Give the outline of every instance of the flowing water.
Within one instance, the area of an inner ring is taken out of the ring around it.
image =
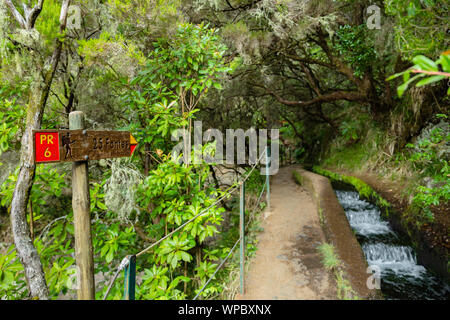
[[[379,209],[374,205],[360,198],[358,192],[336,190],[336,196],[344,209],[350,225],[354,231],[361,245],[369,266],[381,272],[381,291],[387,299],[450,299],[450,287],[426,268],[418,263],[414,250],[395,233],[387,221],[382,219]]]

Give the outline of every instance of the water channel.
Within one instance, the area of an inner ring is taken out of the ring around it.
[[[450,286],[417,261],[416,253],[408,243],[394,232],[388,221],[383,220],[378,207],[360,198],[359,194],[355,191],[335,190],[337,197],[345,212],[350,225],[355,233],[362,248],[369,266],[375,266],[381,273],[381,290],[386,299],[433,299],[448,300],[450,296]]]

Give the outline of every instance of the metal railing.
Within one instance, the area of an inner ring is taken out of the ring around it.
[[[265,151],[261,155],[257,162],[253,166],[249,173],[236,185],[230,188],[230,190],[219,198],[212,204],[198,214],[155,242],[138,253],[134,255],[127,255],[120,263],[113,277],[102,300],[106,300],[112,287],[120,272],[124,269],[124,289],[123,300],[135,300],[136,274],[136,258],[141,255],[147,252],[152,248],[166,239],[170,237],[175,233],[199,217],[207,214],[209,209],[235,192],[239,186],[240,194],[240,219],[239,226],[240,236],[226,257],[221,262],[209,279],[197,293],[193,300],[196,300],[221,268],[225,265],[225,263],[232,254],[239,243],[240,251],[240,293],[244,294],[245,289],[244,284],[245,250],[245,182],[251,175],[253,171],[260,162],[263,156],[266,155],[266,180],[253,210],[257,207],[264,191],[266,189],[267,206],[270,211],[270,189],[269,170],[270,148],[266,147]]]

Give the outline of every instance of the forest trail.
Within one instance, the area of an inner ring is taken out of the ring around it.
[[[299,166],[290,166],[280,169],[277,175],[273,176],[271,184],[271,211],[265,210],[261,227],[265,230],[258,235],[258,249],[255,256],[251,262],[245,277],[245,295],[236,295],[236,300],[245,299],[267,300],[336,299],[334,280],[324,268],[317,247],[326,240],[320,225],[317,209],[310,196],[301,186],[297,185],[292,177],[292,171]]]

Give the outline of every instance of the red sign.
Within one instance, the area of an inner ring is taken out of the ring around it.
[[[59,133],[58,132],[36,132],[35,137],[35,162],[49,162],[60,161]]]

